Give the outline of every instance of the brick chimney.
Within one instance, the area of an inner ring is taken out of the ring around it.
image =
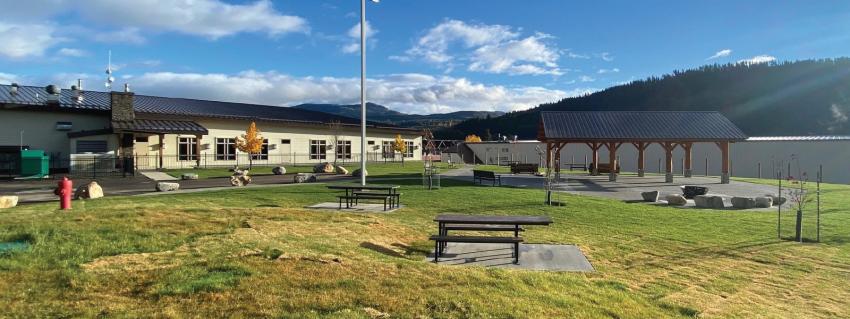
[[[131,121],[135,120],[134,105],[134,93],[128,91],[122,92],[110,91],[111,99],[111,117],[112,121]]]

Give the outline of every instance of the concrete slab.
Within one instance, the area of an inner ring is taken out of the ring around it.
[[[163,172],[155,171],[141,171],[140,174],[152,180],[157,181],[174,181],[179,180],[179,179]]]
[[[595,271],[593,267],[577,246],[573,245],[527,244],[520,244],[520,257],[519,264],[513,264],[512,252],[513,246],[508,244],[448,243],[445,252],[439,259],[439,265],[453,265],[474,266],[495,267],[513,269],[551,271],[589,272]],[[433,263],[433,252],[425,259]]]
[[[390,213],[404,207],[404,205],[399,205],[402,207],[398,207],[384,211],[384,204],[365,203],[361,203],[356,206],[346,208],[344,203],[341,210],[338,202],[325,202],[305,207],[310,209],[327,210],[336,212],[357,213]]]

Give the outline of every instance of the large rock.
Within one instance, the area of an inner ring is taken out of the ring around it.
[[[235,174],[231,176],[230,181],[231,185],[234,186],[245,186],[251,183],[252,178],[248,175],[237,175]]]
[[[156,190],[160,192],[165,192],[174,191],[178,190],[180,186],[179,183],[171,182],[158,182],[156,186]]]
[[[702,195],[698,195],[693,198],[695,206],[699,208],[711,208],[710,197],[712,196]]]
[[[642,192],[641,194],[643,201],[648,202],[657,202],[660,194],[659,191],[651,191],[647,192]]]
[[[336,166],[336,170],[335,170],[337,174],[348,175],[349,173],[349,172],[345,167],[341,166]]]
[[[709,188],[707,187],[691,185],[684,185],[686,186],[681,186],[681,188],[683,192],[684,197],[688,199],[692,199],[700,195],[706,195],[708,192]]]
[[[676,194],[671,194],[666,196],[666,198],[668,205],[675,206],[683,206],[687,204],[687,200],[684,196]]]
[[[274,175],[283,175],[286,173],[286,169],[284,167],[280,166],[272,168],[272,171]]]
[[[785,197],[775,196],[777,195],[766,194],[765,196],[772,198],[772,203],[775,205],[779,206],[784,205],[787,199]]]
[[[293,181],[295,183],[305,183],[307,180],[309,176],[307,174],[303,173],[299,173],[294,176]],[[310,176],[312,176],[311,174]]]
[[[198,174],[194,173],[185,173],[181,175],[181,179],[184,180],[196,180],[199,178]]]
[[[315,173],[334,173],[335,169],[333,165],[329,163],[321,163],[314,166],[313,171]]]
[[[710,196],[709,202],[710,204],[710,208],[717,209],[722,209],[726,208],[725,201],[724,203],[723,197],[719,196]]]
[[[312,183],[318,182],[318,178],[317,175],[311,175],[307,178],[307,182]]]
[[[351,174],[352,176],[359,177],[361,176],[361,169],[357,168],[359,169],[355,169]],[[365,176],[368,176],[368,170],[365,171]]]
[[[0,209],[15,207],[17,205],[18,201],[18,196],[0,196]]]
[[[731,199],[731,203],[734,208],[743,209],[751,209],[755,207],[756,207],[756,203],[755,199],[746,197],[734,197]]]
[[[75,192],[74,199],[94,199],[104,197],[103,189],[95,180],[89,183],[78,187]]]
[[[755,207],[760,208],[768,208],[772,207],[773,203],[773,198],[771,197],[756,197],[755,200]]]

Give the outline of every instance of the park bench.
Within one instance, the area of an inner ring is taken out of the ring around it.
[[[399,207],[401,193],[398,193],[399,186],[393,185],[328,185],[328,189],[345,191],[344,195],[337,196],[339,203],[339,209],[342,209],[342,202],[345,201],[347,208],[358,204],[360,200],[383,200],[384,204],[384,211],[388,210],[388,208]]]
[[[538,172],[538,168],[537,164],[529,163],[511,163],[510,166],[510,170],[512,174],[519,174],[524,173],[535,174]]]
[[[520,237],[502,237],[480,236],[443,236],[435,235],[430,237],[430,240],[435,241],[434,263],[438,262],[439,258],[442,254],[441,248],[447,243],[500,243],[513,244],[513,249],[512,256],[514,259],[514,264],[519,264],[519,244],[524,240]]]
[[[597,169],[597,173],[611,173],[611,165],[608,163],[599,163]],[[587,170],[592,172],[593,164],[594,163],[590,163]],[[618,164],[615,171],[613,172],[619,174],[620,172],[620,167]]]
[[[496,174],[491,171],[477,170],[473,170],[474,183],[482,184],[484,180],[492,181],[492,185],[495,186],[497,182],[500,187],[501,185],[501,176]]]
[[[400,197],[403,193],[399,193],[392,189],[386,189],[388,190],[368,191],[354,191],[353,194],[355,196],[362,196],[383,195],[390,196],[390,207],[400,207]]]
[[[337,196],[339,200],[339,209],[341,209],[343,200],[347,201],[346,202],[346,208],[349,208],[352,204],[356,206],[362,200],[383,200],[383,210],[386,211],[388,207],[392,207],[393,196],[386,194],[366,194],[358,195],[354,195],[343,195]]]

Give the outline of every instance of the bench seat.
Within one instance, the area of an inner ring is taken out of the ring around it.
[[[448,224],[444,226],[444,230],[465,231],[517,231],[524,231],[524,229],[520,227],[518,228],[512,225],[495,225],[483,224],[479,225],[475,224]]]
[[[380,195],[377,194],[373,195],[359,195],[347,196],[343,195],[337,196],[339,200],[339,208],[342,209],[342,201],[345,200],[346,202],[346,208],[349,208],[352,204],[357,205],[361,199],[368,200],[374,199],[375,200],[383,200],[384,205],[383,210],[386,211],[388,207],[388,203],[390,208],[392,207],[393,196],[389,195]]]
[[[519,264],[519,244],[524,240],[520,237],[502,237],[480,236],[444,236],[434,235],[428,239],[435,241],[434,262],[437,263],[439,258],[442,254],[441,249],[441,244],[450,242],[459,243],[500,243],[513,244],[514,248],[513,254],[514,264]]]

